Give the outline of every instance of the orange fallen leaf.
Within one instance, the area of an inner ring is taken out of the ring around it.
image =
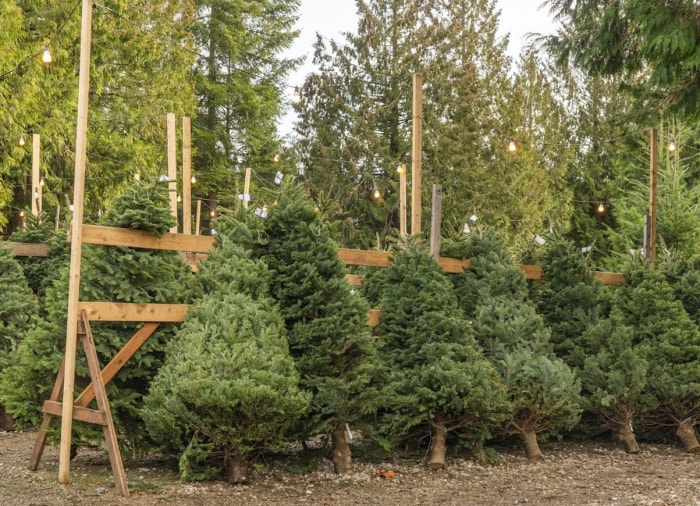
[[[391,479],[395,478],[396,475],[394,471],[386,470],[382,470],[377,472],[374,474],[375,477],[379,477],[387,479]]]

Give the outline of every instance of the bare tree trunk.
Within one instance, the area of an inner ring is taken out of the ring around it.
[[[618,435],[620,439],[623,444],[626,453],[635,454],[641,452],[634,433],[628,424],[626,424],[618,431]]]
[[[426,465],[429,469],[436,470],[445,468],[446,454],[446,440],[447,432],[444,426],[439,424],[436,424],[433,429],[429,452],[429,458]]]
[[[347,441],[345,431],[342,429],[335,429],[331,435],[334,469],[337,474],[347,474],[353,471],[351,451]]]
[[[523,441],[527,458],[531,461],[540,461],[544,459],[539,447],[535,431],[529,429],[521,431],[521,437]]]
[[[676,434],[680,439],[683,444],[686,451],[690,453],[700,453],[700,445],[695,434],[695,427],[696,423],[692,418],[688,418],[679,423]]]
[[[10,431],[14,431],[14,421],[11,415],[5,411],[3,406],[0,406],[0,430]]]
[[[249,463],[245,457],[237,454],[232,454],[227,449],[225,454],[226,470],[229,484],[238,484],[247,483],[249,476]]]

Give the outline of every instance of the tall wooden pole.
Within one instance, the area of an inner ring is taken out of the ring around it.
[[[43,189],[40,183],[41,179],[40,172],[40,135],[34,132],[32,135],[32,214],[37,217],[42,211],[42,207]]]
[[[652,128],[650,135],[650,163],[649,218],[649,230],[647,258],[653,264],[656,258],[656,232],[657,210],[657,183],[658,161],[658,133],[656,128]]]
[[[400,235],[403,240],[405,240],[407,235],[407,209],[406,176],[406,164],[399,164],[399,211],[400,215],[399,219],[400,223]]]
[[[71,253],[69,273],[69,286],[64,364],[64,378],[62,403],[61,433],[58,481],[65,484],[69,482],[70,452],[71,444],[75,380],[75,368],[77,345],[77,330],[79,319],[79,297],[83,226],[87,133],[87,128],[89,97],[89,79],[91,48],[92,0],[82,0],[81,35],[77,119],[73,209],[73,217],[71,239]]]
[[[442,189],[441,185],[437,184],[434,184],[432,190],[432,206],[430,240],[430,255],[439,261],[440,246],[441,224]]]
[[[183,234],[187,235],[191,235],[192,223],[192,210],[191,206],[192,202],[191,183],[191,118],[186,116],[183,119],[182,144],[183,167],[182,172],[182,177],[183,193],[182,198],[183,210],[182,214],[183,228]]]
[[[421,74],[417,73],[413,75],[413,105],[412,128],[412,205],[411,210],[412,214],[411,235],[419,235],[421,232],[421,203],[422,181],[422,136],[423,128],[422,95],[423,79]]]
[[[247,208],[249,204],[250,185],[251,177],[251,168],[247,167],[245,170],[244,189],[244,207]]]
[[[195,235],[200,235],[201,213],[201,200],[197,200],[196,213]]]
[[[177,220],[177,177],[176,154],[176,132],[175,115],[172,113],[167,113],[166,119],[167,127],[167,154],[168,176],[168,180],[169,198],[171,213]],[[169,231],[177,234],[178,228],[177,224],[173,227]]]

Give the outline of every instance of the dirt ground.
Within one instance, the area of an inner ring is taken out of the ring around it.
[[[278,459],[256,466],[251,483],[245,486],[231,486],[224,482],[180,483],[177,475],[157,460],[124,460],[131,495],[127,499],[116,494],[108,455],[98,449],[82,449],[71,463],[69,485],[58,484],[58,447],[46,447],[38,472],[27,471],[27,465],[37,432],[21,432],[0,432],[0,505],[14,506],[99,505],[301,505],[396,505],[405,506],[423,504],[458,505],[556,505],[685,506],[700,505],[700,455],[686,454],[677,446],[643,445],[641,454],[628,455],[614,443],[602,442],[591,443],[557,442],[542,444],[545,462],[529,463],[518,447],[497,448],[502,461],[495,465],[480,465],[465,456],[448,455],[448,467],[441,471],[430,471],[423,467],[419,456],[369,463],[356,459],[354,474],[341,477],[333,474],[331,461],[320,457],[313,471],[305,475],[294,472],[293,459]],[[396,477],[386,478],[378,476],[379,471],[393,471]]]

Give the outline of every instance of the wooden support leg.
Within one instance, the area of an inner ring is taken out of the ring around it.
[[[52,421],[54,416],[50,414],[45,414],[39,429],[32,454],[30,460],[28,468],[31,471],[37,471],[46,443],[47,434],[46,432]],[[59,368],[52,392],[50,398],[51,401],[59,401],[62,393],[64,378],[64,374],[65,356]]]
[[[87,360],[92,382],[95,392],[95,397],[98,406],[98,410],[104,412],[106,423],[103,427],[105,442],[113,472],[117,490],[119,494],[125,497],[129,496],[128,486],[124,470],[115,430],[107,397],[97,354],[92,334],[86,312],[82,311],[81,317],[83,325],[85,326],[85,333],[81,337]]]

